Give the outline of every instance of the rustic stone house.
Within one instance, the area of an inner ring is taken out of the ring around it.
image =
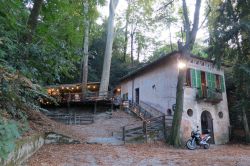
[[[229,138],[229,117],[227,99],[224,80],[224,73],[223,68],[219,69],[214,65],[213,61],[192,55],[185,66],[187,71],[186,82],[184,88],[184,109],[181,124],[181,135],[182,141],[186,141],[190,136],[191,131],[195,129],[197,125],[204,133],[207,129],[211,130],[212,140],[215,144],[222,144],[228,142]],[[135,102],[140,105],[149,105],[160,112],[170,116],[174,114],[176,99],[176,91],[178,75],[178,57],[181,55],[177,52],[173,52],[166,55],[153,62],[146,65],[127,75],[121,79],[121,94],[124,100],[129,100]]]

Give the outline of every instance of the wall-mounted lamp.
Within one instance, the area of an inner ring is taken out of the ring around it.
[[[178,67],[179,69],[183,69],[186,68],[186,63],[185,63],[181,61],[178,62]]]

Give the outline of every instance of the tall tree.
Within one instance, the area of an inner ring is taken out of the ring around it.
[[[87,85],[88,77],[88,66],[89,48],[89,24],[90,24],[88,15],[89,7],[88,0],[86,0],[84,3],[84,38],[83,51],[82,66],[82,95],[84,100],[86,96]]]
[[[233,102],[233,107],[229,108],[231,113],[235,112],[238,115],[234,117],[238,117],[240,115],[242,122],[241,124],[245,131],[246,139],[247,142],[250,142],[249,120],[246,115],[249,114],[250,106],[249,97],[250,99],[250,90],[249,86],[250,80],[249,78],[250,74],[250,59],[249,57],[250,53],[250,49],[249,44],[250,40],[249,36],[250,36],[249,20],[250,16],[250,6],[247,0],[234,1],[228,0],[226,1],[211,1],[212,6],[219,6],[219,9],[211,12],[209,25],[210,27],[209,31],[210,33],[210,47],[209,51],[211,56],[215,58],[218,65],[224,60],[229,60],[232,67],[233,65],[233,77],[235,89],[233,95],[235,99]],[[241,122],[237,119],[237,123]]]
[[[180,42],[179,45],[179,51],[181,52],[181,56],[178,60],[183,62],[181,63],[185,63],[188,58],[193,48],[198,30],[199,20],[200,8],[201,4],[201,0],[196,0],[195,10],[194,14],[193,25],[191,29],[187,6],[186,4],[186,0],[182,0],[182,6],[184,21],[184,27],[186,39],[184,46],[183,44],[182,46]],[[186,73],[186,71],[184,67],[183,69],[179,69],[179,73],[178,78],[176,96],[176,108],[173,119],[171,132],[170,137],[170,144],[176,146],[174,147],[178,147],[181,146],[180,135],[181,120],[182,118],[183,108],[184,88],[183,90]]]
[[[30,31],[26,33],[24,41],[30,43],[32,40],[33,35],[37,26],[38,21],[38,17],[43,3],[43,0],[34,0],[34,2],[33,7],[29,16],[27,24],[27,29]]]
[[[110,69],[112,54],[112,50],[114,35],[114,24],[115,10],[118,4],[118,1],[120,0],[110,0],[109,9],[109,14],[107,32],[107,38],[105,52],[103,66],[101,81],[99,93],[99,95],[107,95],[108,88],[109,84],[110,73]]]
[[[131,0],[128,0],[128,8],[126,9],[125,18],[125,26],[124,39],[124,43],[123,58],[124,63],[126,60],[127,51],[128,37],[128,29],[129,19],[128,21],[129,17],[129,14],[130,10]]]
[[[125,16],[124,20],[125,24],[124,41],[125,39],[124,46],[124,58],[126,57],[128,42],[128,38],[130,41],[129,45],[130,47],[130,60],[132,68],[134,65],[134,53],[138,51],[139,51],[139,56],[142,49],[142,43],[144,42],[145,45],[145,41],[143,41],[145,37],[145,33],[147,30],[147,32],[153,29],[154,28],[151,28],[153,16],[152,17],[153,9],[152,5],[154,1],[155,0],[138,0],[130,1],[132,0],[127,0],[128,6],[126,10]],[[140,41],[138,40],[143,39]],[[136,36],[139,35],[141,36]],[[138,57],[138,52],[137,55]]]

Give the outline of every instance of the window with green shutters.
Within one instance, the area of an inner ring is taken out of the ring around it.
[[[221,75],[220,77],[221,91],[224,92],[225,92],[224,79],[223,75],[222,77]]]
[[[192,69],[192,68],[190,69],[191,73],[191,83],[193,88],[197,88],[199,97],[202,97],[202,93],[201,82],[201,72],[200,70]]]
[[[216,75],[214,74],[212,74],[212,89],[215,90],[216,86]]]
[[[195,69],[190,68],[192,69],[190,69],[191,73],[191,84],[194,89],[196,86],[196,74]]]
[[[215,92],[216,84],[216,75],[212,73],[208,72],[206,72],[207,85],[208,89],[207,93],[208,97],[212,97],[214,90]]]
[[[202,92],[201,79],[201,71],[200,70],[196,70],[196,85],[198,86],[196,86],[198,90],[198,93],[199,97],[202,97]]]

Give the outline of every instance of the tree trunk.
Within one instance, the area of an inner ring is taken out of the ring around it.
[[[170,37],[169,35],[170,41],[171,53],[173,50],[172,40],[171,33],[171,28],[170,30],[171,26],[170,24],[169,29],[169,33]]]
[[[141,48],[138,43],[137,52],[137,61],[139,64],[139,60],[141,49]]]
[[[176,110],[175,110],[173,119],[171,132],[170,137],[170,144],[176,146],[174,147],[179,147],[181,146],[180,135],[180,131],[182,116],[183,109],[184,95],[184,83],[186,76],[186,69],[180,69],[179,71],[177,87],[176,96]]]
[[[176,96],[176,109],[174,113],[170,138],[170,144],[176,146],[174,147],[179,147],[181,146],[180,137],[180,131],[181,123],[183,108],[184,88],[183,90],[184,83],[186,76],[186,69],[180,69],[179,72],[177,85]],[[196,0],[195,12],[194,17],[192,31],[190,29],[190,25],[188,16],[188,12],[185,0],[182,0],[183,4],[182,9],[183,7],[184,25],[184,26],[186,34],[186,39],[185,46],[183,47],[181,46],[179,51],[182,53],[180,61],[181,60],[185,63],[186,63],[194,44],[196,38],[197,30],[198,32],[199,16],[199,12],[200,8],[201,0]]]
[[[123,55],[124,53],[123,58],[124,63],[126,61],[126,57],[127,53],[126,55],[127,49],[128,35],[128,21],[126,20],[125,30],[124,37],[125,38],[124,45],[124,50]]]
[[[32,43],[30,42],[32,42],[32,38],[34,33],[37,26],[38,20],[38,18],[40,11],[43,1],[44,0],[35,0],[34,3],[33,7],[29,16],[27,24],[27,29],[28,27],[29,32],[27,32],[24,38],[24,42]]]
[[[130,5],[130,0],[128,2],[128,8],[126,12],[126,22],[125,26],[124,41],[125,39],[124,44],[123,60],[125,63],[126,59],[127,48],[128,38],[128,21],[129,17]]]
[[[133,46],[134,40],[134,34],[132,33],[130,33],[131,43],[131,64],[132,68],[134,65],[133,52],[133,48],[134,44]]]
[[[242,110],[243,116],[243,122],[245,133],[246,138],[246,142],[250,142],[250,133],[248,123],[248,121],[245,110],[245,106],[244,105]]]
[[[84,3],[84,26],[85,24],[84,33],[84,46],[82,61],[82,95],[83,99],[85,99],[87,90],[88,73],[88,59],[89,53],[88,49],[89,43],[89,20],[88,15],[89,5],[87,0]]]
[[[110,70],[112,54],[112,49],[114,34],[114,24],[115,10],[117,6],[119,0],[110,0],[109,11],[108,26],[107,31],[108,29],[107,35],[107,39],[105,51],[103,67],[102,75],[101,79],[101,83],[99,92],[99,96],[106,95],[107,95],[109,82],[110,74]]]

